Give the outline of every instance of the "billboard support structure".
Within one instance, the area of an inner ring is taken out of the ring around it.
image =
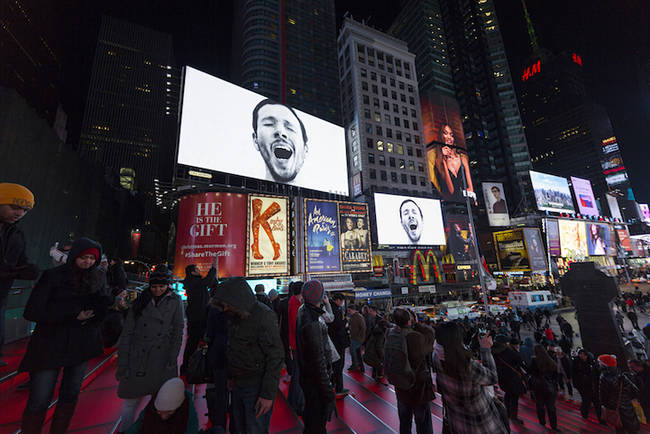
[[[473,215],[469,195],[465,193],[465,200],[468,213],[468,219],[471,230],[471,234],[473,241],[475,258],[477,262],[478,272],[480,281],[481,289],[483,293],[483,301],[486,314],[491,315],[488,305],[487,290],[482,268],[483,267],[478,246],[478,241],[476,236],[476,232],[473,220]],[[467,182],[465,172],[461,170],[464,191],[467,191]]]

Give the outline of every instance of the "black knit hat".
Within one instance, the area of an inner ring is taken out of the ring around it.
[[[149,285],[158,284],[171,284],[171,273],[165,264],[160,264],[155,267],[154,271],[150,274],[149,279]]]

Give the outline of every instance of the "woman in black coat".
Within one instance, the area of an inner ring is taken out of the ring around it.
[[[24,434],[40,433],[43,422],[55,388],[59,371],[63,369],[58,401],[51,425],[51,434],[65,433],[72,418],[88,362],[104,352],[99,328],[102,319],[113,300],[107,293],[103,279],[97,267],[101,254],[101,245],[89,239],[82,238],[74,242],[65,264],[44,272],[31,294],[24,311],[24,318],[37,323],[19,370],[30,372],[30,388],[29,397],[23,415],[21,429]]]
[[[552,431],[559,431],[557,425],[557,420],[556,403],[558,390],[557,387],[557,364],[542,345],[537,344],[534,348],[534,353],[529,370],[531,376],[530,387],[533,391],[536,404],[538,418],[540,425],[545,425],[546,421],[546,414],[548,414],[550,424]]]

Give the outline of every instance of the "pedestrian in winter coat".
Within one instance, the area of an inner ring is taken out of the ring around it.
[[[261,302],[269,307],[271,307],[270,299],[269,298],[266,294],[265,292],[265,288],[263,284],[257,284],[255,287],[255,295],[257,299],[257,300]]]
[[[388,323],[385,320],[379,317],[375,317],[375,325],[370,333],[365,345],[365,351],[363,357],[365,363],[372,367],[372,378],[379,382],[383,376],[383,363],[384,357],[385,335]]]
[[[582,401],[580,408],[581,414],[584,419],[588,418],[590,408],[593,404],[594,409],[599,421],[602,421],[602,419],[598,389],[598,384],[600,375],[600,371],[597,363],[594,359],[592,354],[581,348],[576,356],[573,360],[572,374],[574,386],[578,389]]]
[[[288,340],[290,351],[289,363],[287,365],[287,370],[291,376],[291,380],[287,397],[288,402],[290,406],[298,415],[302,414],[304,407],[304,396],[299,382],[300,374],[296,359],[296,328],[298,311],[303,302],[302,293],[303,281],[295,281],[288,286],[291,294],[288,304],[287,318],[288,328]]]
[[[534,343],[532,338],[528,337],[524,339],[524,340],[519,350],[520,355],[524,363],[524,366],[530,366],[531,360],[532,360]]]
[[[348,306],[350,340],[351,366],[347,369],[351,371],[357,370],[363,372],[365,371],[364,365],[361,356],[361,346],[365,340],[366,332],[366,323],[364,317],[359,313],[358,308],[354,305]]]
[[[573,389],[571,380],[572,378],[572,361],[570,357],[560,348],[556,348],[556,362],[558,366],[558,385],[560,390],[564,390],[565,384],[569,396],[573,396]]]
[[[537,344],[534,348],[534,355],[528,370],[531,377],[530,386],[534,394],[539,424],[546,425],[546,414],[548,417],[552,431],[559,431],[557,425],[557,413],[556,409],[557,391],[557,364],[551,357],[546,349],[541,345]]]
[[[222,310],[217,307],[213,298],[210,306],[207,323],[205,339],[208,345],[208,366],[212,371],[214,377],[212,387],[207,385],[205,394],[209,420],[214,428],[221,428],[222,432],[226,433],[227,415],[227,411],[229,399],[229,392],[227,386],[227,362],[226,355],[227,351],[228,317]]]
[[[646,417],[646,419],[650,418],[650,364],[646,361],[634,359],[627,363],[629,367],[636,377],[635,385],[636,384],[640,385],[639,401]]]
[[[26,255],[25,238],[23,232],[15,225],[34,205],[34,196],[28,189],[18,184],[0,183],[0,368],[8,365],[2,359],[2,347],[4,343],[5,328],[5,315],[9,291],[15,279],[32,280],[37,279],[39,271],[37,267],[30,263]]]
[[[66,431],[75,409],[80,389],[89,360],[104,353],[99,327],[104,316],[113,299],[107,292],[103,279],[96,265],[101,257],[101,246],[92,240],[81,238],[73,244],[66,264],[44,272],[32,292],[24,311],[25,319],[36,322],[36,326],[19,369],[30,373],[30,387],[29,398],[23,414],[21,429],[24,434],[40,433],[43,422],[59,376],[59,370],[63,370],[57,405],[51,425],[51,433],[58,434]]]
[[[232,408],[230,433],[255,434],[268,432],[274,400],[276,396],[282,367],[283,353],[276,316],[268,306],[257,301],[250,287],[244,278],[236,277],[224,281],[215,288],[213,294],[214,302],[225,312],[229,319],[228,328],[227,357],[229,379],[232,383],[231,400]]]
[[[335,409],[335,391],[331,381],[332,375],[332,354],[325,322],[322,318],[324,290],[321,281],[312,280],[303,284],[302,293],[304,303],[298,311],[296,333],[297,359],[300,375],[300,380],[305,399],[305,406],[303,415],[304,433],[326,433],[326,425]]]
[[[618,373],[616,356],[604,354],[598,357],[598,361],[602,368],[599,384],[600,392],[600,399],[603,406],[609,410],[618,410],[621,419],[622,427],[616,427],[616,433],[637,433],[641,427],[631,400],[639,398],[639,387],[628,373]]]
[[[627,314],[628,318],[630,321],[634,329],[639,330],[640,328],[638,324],[638,318],[636,313],[634,310],[630,310]]]
[[[122,420],[121,431],[127,431],[133,423],[136,410],[143,398],[156,393],[167,380],[178,376],[177,361],[183,337],[183,320],[182,303],[180,297],[170,289],[171,277],[168,269],[163,265],[158,265],[150,276],[149,285],[137,298],[128,312],[122,335],[119,342],[117,378],[119,382],[118,395],[124,402],[121,416]]]
[[[400,432],[411,432],[412,421],[415,420],[417,434],[433,434],[432,421],[431,417],[430,402],[435,399],[435,391],[426,359],[427,355],[432,352],[436,334],[432,328],[413,321],[412,317],[407,310],[398,308],[393,311],[393,318],[397,328],[393,330],[403,334],[406,341],[407,357],[412,370],[415,375],[415,381],[412,389],[404,390],[396,387]],[[384,356],[391,357],[391,353]],[[386,363],[391,363],[387,358]]]
[[[186,267],[186,276],[183,283],[187,296],[186,319],[187,317],[187,333],[188,335],[183,356],[183,361],[181,367],[181,374],[185,373],[189,359],[196,350],[201,339],[204,335],[207,321],[209,298],[208,287],[211,287],[216,281],[217,268],[213,265],[210,269],[205,278],[202,277],[199,269],[195,264],[191,264]]]
[[[507,336],[501,335],[497,335],[492,350],[492,354],[495,359],[500,388],[505,392],[504,401],[509,419],[516,423],[523,425],[524,421],[518,418],[518,404],[519,396],[525,393],[526,389],[523,380],[523,370],[522,372],[523,361],[519,353],[509,346]]]
[[[123,291],[127,289],[128,281],[126,273],[123,265],[123,261],[119,258],[112,258],[110,261],[110,265],[107,271],[107,283],[113,294],[114,295],[118,295]]]
[[[328,324],[328,329],[329,335],[336,349],[340,356],[339,360],[333,363],[333,382],[337,396],[338,397],[342,396],[350,392],[343,387],[343,377],[342,372],[345,365],[345,349],[350,346],[350,342],[346,327],[346,321],[343,308],[344,299],[342,295],[338,294],[334,294],[330,300],[330,304],[334,318],[332,322]]]

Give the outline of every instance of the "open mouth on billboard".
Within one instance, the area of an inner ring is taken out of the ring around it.
[[[291,158],[293,151],[288,147],[286,147],[282,145],[279,145],[275,147],[273,151],[276,158],[281,159],[286,159],[284,160]]]
[[[412,231],[413,230],[417,229],[418,225],[415,223],[411,223],[410,225],[409,223],[409,227]]]

